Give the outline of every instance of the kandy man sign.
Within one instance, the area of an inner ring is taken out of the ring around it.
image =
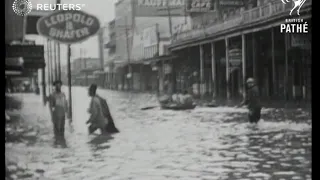
[[[42,18],[38,20],[37,25],[37,29],[39,34],[53,40],[59,41],[61,43],[72,44],[81,42],[87,39],[91,36],[97,33],[100,27],[99,19],[82,11],[74,10],[69,10],[61,11],[57,11],[48,16]]]

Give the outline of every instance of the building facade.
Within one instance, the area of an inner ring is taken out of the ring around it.
[[[141,72],[148,72],[152,70],[150,63],[142,61],[144,60],[150,60],[152,58],[168,54],[167,47],[171,42],[171,38],[177,30],[177,26],[182,22],[186,24],[190,23],[190,19],[186,14],[185,0],[171,1],[158,1],[157,3],[148,1],[120,0],[115,5],[116,12],[115,15],[115,20],[109,23],[109,27],[113,27],[109,33],[110,42],[105,47],[109,49],[109,54],[115,52],[112,58],[112,71],[115,76],[111,77],[116,80],[110,80],[116,84],[116,89],[132,89],[136,90],[141,89],[157,89],[152,85],[140,85],[141,77]],[[153,38],[154,44],[149,44],[147,48],[145,45],[144,40],[139,40],[139,36],[143,36],[143,32],[150,28],[157,26],[157,31],[153,31],[156,35],[150,36]],[[153,71],[155,77],[152,81],[157,81],[158,74]],[[127,76],[132,77],[132,79],[128,78]],[[110,24],[114,22],[114,26]],[[169,3],[167,7],[167,2]]]
[[[245,2],[242,7],[225,9],[221,7],[217,13],[217,18],[211,21],[204,20],[200,25],[192,26],[191,30],[178,33],[174,38],[173,43],[170,47],[170,50],[178,54],[181,60],[174,63],[179,64],[189,64],[189,67],[196,67],[180,77],[177,76],[172,80],[177,84],[176,89],[180,86],[184,86],[191,87],[194,93],[203,96],[208,95],[215,98],[236,99],[246,95],[245,80],[249,77],[255,77],[262,97],[266,99],[281,99],[285,100],[296,99],[311,99],[311,82],[310,84],[311,66],[311,7],[312,1],[306,1],[300,10],[300,17],[296,14],[289,15],[290,11],[293,7],[293,3],[284,3],[274,0],[259,0]],[[299,19],[308,24],[308,31],[292,33],[292,30],[283,31],[282,27],[289,23],[290,19]],[[180,78],[189,80],[183,82],[176,80]],[[204,14],[201,19],[206,19]],[[178,72],[183,70],[175,69]],[[199,24],[199,22],[192,21]]]

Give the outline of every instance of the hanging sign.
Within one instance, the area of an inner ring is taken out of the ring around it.
[[[79,43],[86,40],[90,37],[96,34],[100,28],[100,24],[98,19],[96,17],[79,10],[62,10],[60,11],[56,11],[49,15],[44,17],[40,18],[37,23],[37,30],[39,34],[49,39],[57,41],[61,43],[70,44]]]
[[[240,66],[242,61],[242,50],[237,48],[229,50],[229,62],[231,66]]]
[[[187,6],[187,8],[186,8],[188,12],[205,12],[214,11],[214,4],[213,0],[189,0]]]

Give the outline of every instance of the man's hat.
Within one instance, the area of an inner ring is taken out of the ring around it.
[[[62,84],[62,81],[61,80],[57,80],[53,82],[53,84],[54,86],[58,84]]]
[[[246,82],[247,83],[254,83],[256,81],[252,78],[248,78]]]

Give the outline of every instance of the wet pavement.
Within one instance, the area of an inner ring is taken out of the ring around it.
[[[141,111],[141,107],[157,105],[156,99],[153,95],[139,94],[131,94],[120,92],[101,90],[97,93],[106,98],[120,133],[107,137],[101,137],[97,135],[88,135],[85,122],[88,118],[87,109],[90,101],[84,88],[74,87],[73,92],[74,133],[70,133],[67,127],[66,137],[68,145],[68,149],[53,148],[53,135],[48,109],[42,107],[40,96],[30,95],[21,95],[25,102],[22,111],[26,126],[35,128],[37,138],[33,144],[26,144],[27,140],[20,142],[6,142],[6,157],[12,161],[17,161],[30,172],[34,172],[34,177],[63,180],[124,180],[128,179],[147,180],[179,179],[186,180],[216,180],[264,180],[269,179],[274,180],[297,179],[306,180],[311,179],[311,115],[303,110],[288,111],[269,109],[263,109],[261,122],[256,125],[247,124],[247,110],[243,108],[234,108],[226,107],[210,108],[198,107],[194,110],[180,111],[161,110],[157,108]]]

